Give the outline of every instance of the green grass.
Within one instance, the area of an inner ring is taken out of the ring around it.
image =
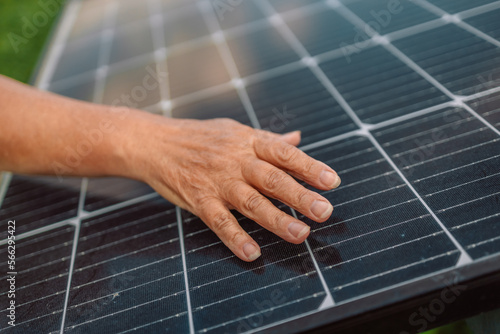
[[[30,80],[32,73],[36,66],[55,19],[57,15],[50,15],[39,5],[38,0],[0,0],[0,73],[26,83]],[[463,321],[424,333],[426,334],[473,334],[464,322],[466,321]],[[30,22],[36,30],[32,31],[33,36],[26,35],[22,28],[29,27]],[[36,17],[47,18],[47,22],[38,26],[35,25]],[[46,0],[43,2],[51,2],[50,0]]]
[[[57,15],[50,15],[39,5],[38,0],[0,0],[0,73],[26,83],[29,81]],[[45,0],[44,3],[58,3],[55,1],[49,1]],[[29,27],[35,28],[30,32]]]

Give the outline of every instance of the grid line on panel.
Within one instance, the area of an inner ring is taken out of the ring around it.
[[[365,135],[372,143],[404,182],[425,208],[431,215],[447,236],[461,253],[461,257],[458,263],[460,265],[472,262],[472,260],[470,256],[461,245],[449,231],[424,200],[381,146],[378,142],[368,130],[366,125],[360,120],[349,105],[335,87],[328,79],[321,69],[317,65],[312,68],[314,73],[319,77],[323,77],[321,81],[327,83],[327,89],[332,92],[337,101],[345,110],[355,123],[359,125],[362,130],[366,130]],[[280,31],[289,42],[294,44],[294,49],[303,57],[311,57],[307,51],[290,29],[282,19],[279,19],[280,23],[278,27]],[[345,9],[338,12],[351,22],[355,16],[357,22],[352,22],[357,25],[361,22],[365,23],[344,6],[341,3],[339,8]],[[258,1],[265,9],[268,14],[276,17],[280,17],[266,0]]]
[[[148,194],[138,197],[119,203],[109,206],[90,212],[83,211],[81,218],[86,218],[85,219],[94,217],[103,214],[116,210],[142,202],[152,199],[159,196],[159,194],[155,193],[150,193],[152,194]]]
[[[154,53],[156,64],[156,72],[163,71],[168,74],[168,66],[166,61],[167,53],[167,48],[165,44],[164,25],[163,17],[161,13],[161,3],[157,0],[149,0],[147,4],[149,8],[149,18],[153,43],[155,49]],[[159,83],[160,98],[161,96],[160,107],[163,115],[167,117],[171,117],[170,94],[170,89],[168,80],[160,80]]]
[[[118,2],[112,2],[105,7],[106,13],[101,36],[99,51],[98,67],[95,72],[95,81],[93,102],[98,103],[102,103],[105,81],[109,71],[109,62],[111,53],[113,36],[116,34],[115,30],[116,20],[118,13]]]
[[[457,230],[463,227],[471,225],[481,221],[491,219],[489,218],[499,217],[500,215],[500,213],[496,213],[488,216],[477,219],[463,224],[452,227],[451,230]]]
[[[456,14],[459,17],[463,19],[483,14],[492,10],[500,8],[500,1],[493,1],[495,2],[488,3],[480,6],[465,10]]]
[[[107,276],[85,283],[79,285],[74,287],[72,290],[96,283],[96,282],[103,281],[107,279],[121,275],[125,273],[131,272],[136,270],[145,268],[152,265],[179,257],[179,255],[174,255],[169,257],[168,257],[152,262],[126,270]],[[183,272],[178,272],[167,276],[162,277],[165,278],[174,277],[176,276],[182,273]],[[83,271],[81,270],[76,270],[79,271]],[[91,267],[89,266],[90,267],[85,267],[87,268]]]
[[[439,213],[444,212],[451,209],[458,207],[463,206],[467,204],[482,200],[488,198],[492,196],[499,195],[500,193],[500,192],[496,192],[491,194],[470,200],[469,201],[458,204],[442,209],[438,210]]]
[[[247,315],[243,317],[241,317],[210,327],[208,327],[198,331],[198,333],[201,333],[221,327],[225,326],[234,322],[235,322],[249,318],[262,312],[269,312],[279,308],[298,303],[311,298],[315,298],[325,293],[323,292],[319,293],[316,293],[310,296],[305,297],[298,299],[285,303],[280,304],[276,306],[266,309],[262,311],[252,313]]]
[[[474,34],[478,37],[500,48],[500,41],[497,40],[474,27],[467,23],[461,20],[461,16],[460,13],[453,15],[449,14],[444,10],[432,4],[425,0],[416,0],[415,3],[419,5],[423,8],[438,15],[441,15],[443,20],[450,20],[454,24]],[[473,8],[467,11],[468,18],[469,17],[478,15],[483,12],[475,9],[477,8]],[[500,5],[500,1],[492,4]],[[470,14],[475,13],[475,15]]]
[[[435,28],[436,24],[443,25],[447,23],[442,17],[434,20],[429,21],[383,35],[388,41],[399,39],[413,35],[423,31]],[[268,19],[261,19],[256,22],[252,22],[239,26],[230,28],[224,31],[224,35],[229,37],[238,35],[242,33],[254,30],[253,25],[262,25],[262,21],[268,22]],[[213,37],[207,36],[200,39],[183,42],[170,48],[171,52],[176,52],[188,48],[194,48],[198,45],[207,44],[212,41]],[[160,52],[156,52],[121,61],[110,65],[110,71],[114,71],[113,68],[120,64],[126,67],[130,67],[132,62],[136,63],[139,57],[142,64],[147,59],[153,58],[160,53],[160,57],[164,50]],[[293,18],[297,13],[305,10],[306,12],[315,11],[318,6],[325,6],[321,3],[314,3],[280,14],[284,19]],[[321,62],[333,59],[343,55],[342,47],[337,49],[328,51],[313,57]],[[250,75],[242,79],[244,83],[261,80],[274,72],[279,68],[274,68]],[[74,81],[81,77],[93,74],[95,70],[81,74],[77,74],[73,77],[65,78],[55,82],[57,86],[72,85]],[[181,96],[173,99],[172,103],[178,105],[182,105],[188,96]],[[459,13],[467,13],[468,16],[480,15],[484,10],[473,11],[477,8]],[[295,66],[283,66],[287,73],[295,70]],[[370,45],[365,46],[365,49],[379,45],[370,39]],[[209,97],[217,95],[219,92],[207,90]],[[500,1],[497,3],[489,4],[481,7],[491,7],[492,4],[500,8]],[[200,92],[190,93],[191,99],[195,99]],[[286,65],[302,64],[298,61]],[[355,42],[353,44],[346,46],[347,48],[355,46]],[[209,5],[207,2],[201,1],[202,4]],[[156,104],[148,107],[158,107]],[[151,20],[158,20],[150,17]],[[164,20],[160,16],[158,19]]]
[[[2,206],[2,204],[5,197],[12,178],[12,173],[8,172],[3,172],[0,181],[0,209]]]
[[[344,239],[340,241],[317,248],[317,250],[321,250],[341,244],[347,242],[372,234],[385,230],[386,230],[402,225],[407,224],[415,220],[421,219],[430,216],[430,214],[426,214],[421,216],[412,218],[395,224],[387,226],[377,230],[373,230],[350,238]],[[320,228],[313,231],[313,234],[322,229],[330,228],[334,226],[338,225],[338,223]],[[350,259],[337,264],[335,265],[341,265],[345,263],[353,261],[358,258]],[[412,200],[405,202],[401,203],[398,205],[404,204],[408,204],[409,202],[413,202],[416,200]],[[377,252],[381,252],[391,248],[385,248],[383,249],[377,250]],[[375,253],[369,253],[371,254],[366,254],[361,257],[365,257]],[[353,220],[361,216],[350,218]],[[398,246],[404,244],[398,244],[400,245],[390,246],[393,247]],[[387,209],[386,207],[381,210]],[[413,241],[414,239],[410,240]],[[438,232],[441,233],[443,232]]]
[[[313,262],[315,270],[319,277],[326,294],[326,297],[320,308],[321,309],[333,306],[335,305],[335,301],[325,280],[316,259],[313,253],[310,245],[307,239],[306,238],[305,243],[306,247],[311,258]],[[290,208],[292,214],[295,219],[298,219],[296,211],[292,208]]]
[[[500,138],[496,139],[494,139],[489,141],[474,145],[464,149],[461,149],[457,151],[429,159],[425,161],[420,162],[410,165],[404,167],[403,170],[413,168],[413,167],[425,164],[429,162],[437,160],[457,154],[477,148],[481,147],[488,144],[500,141]]]
[[[443,223],[437,216],[424,200],[420,194],[416,190],[397,166],[394,162],[380,145],[376,139],[370,134],[369,138],[373,145],[377,147],[379,151],[384,157],[394,170],[395,170],[410,189],[424,206],[438,224],[443,230],[447,236],[457,248],[461,253],[461,257],[458,264],[466,264],[472,262],[472,259],[462,246],[450,232]]]
[[[500,172],[499,172],[484,177],[484,178],[466,182],[448,188],[442,189],[438,191],[434,192],[424,195],[424,197],[432,196],[440,193],[448,191],[454,189],[462,187],[473,183],[482,181],[498,175],[500,174]]]
[[[107,314],[103,316],[97,317],[71,326],[66,328],[72,329],[76,328],[80,326],[112,316],[134,309],[150,304],[156,302],[169,298],[172,295],[167,295],[169,296],[164,296],[139,304],[126,308],[120,310],[112,313]],[[186,313],[185,311],[174,315],[171,317],[177,317]]]
[[[191,304],[190,291],[188,273],[187,265],[186,260],[186,251],[184,241],[183,222],[180,208],[176,206],[176,213],[178,229],[179,237],[179,241],[181,249],[181,254],[182,260],[185,289],[188,313],[189,329],[191,334],[194,334],[195,331],[194,326],[192,305]]]
[[[117,294],[120,294],[124,292],[143,287],[149,284],[158,282],[167,278],[172,277],[172,275],[162,277],[154,280],[148,281],[144,283],[128,288],[121,290],[115,292],[107,295],[104,295],[98,298],[86,300],[87,301],[77,304],[73,305],[69,308],[72,309],[77,308],[86,304],[95,302],[96,301],[110,297],[112,297]],[[165,297],[170,297],[179,295],[184,293],[185,291],[181,290],[176,292],[165,295]],[[176,273],[176,275],[181,273],[179,272],[180,273]]]
[[[388,51],[416,72],[430,83],[440,90],[454,101],[458,102],[462,106],[479,120],[500,136],[500,131],[493,126],[464,103],[462,98],[455,95],[422,68],[418,65],[395,46],[389,42],[381,44]],[[346,7],[342,5],[336,8],[340,14],[357,26],[362,28],[367,25],[364,21]],[[372,37],[378,37],[376,33],[371,32]],[[418,0],[422,2],[426,0]]]
[[[239,73],[235,62],[227,44],[224,33],[220,27],[209,3],[203,2],[198,2],[198,5],[209,29],[213,36],[214,41],[224,64],[231,77],[233,85],[235,86],[241,101],[254,128],[260,129],[261,127],[246,90],[244,86],[244,82]]]
[[[81,217],[84,213],[84,208],[87,190],[89,181],[87,177],[83,178],[82,179],[80,191],[80,195],[78,207],[78,217]]]
[[[74,236],[71,255],[70,260],[70,265],[68,273],[67,285],[66,289],[62,315],[61,320],[60,334],[63,334],[64,331],[65,319],[68,306],[70,289],[71,289],[73,270],[74,272],[74,267],[78,245],[79,236],[81,224],[81,220],[77,219],[74,225],[75,229],[74,232]],[[85,191],[82,186],[80,201],[84,197]]]
[[[233,295],[229,297],[222,299],[220,299],[214,302],[200,306],[199,306],[193,310],[195,311],[202,310],[202,309],[228,301],[237,298],[268,288],[272,286],[275,286],[286,282],[290,282],[297,279],[301,279],[302,277],[306,277],[312,274],[316,273],[316,271],[312,271],[305,273],[295,277],[289,278],[279,281],[263,286],[261,286],[255,289],[244,292],[244,293]]]
[[[448,173],[456,171],[460,169],[464,168],[483,163],[484,162],[500,157],[500,155],[495,155],[497,156],[494,156],[477,161],[458,167],[453,168],[446,171],[435,174],[418,179],[413,182],[417,183],[423,181],[427,179],[442,175]]]
[[[402,266],[393,269],[374,275],[355,281],[340,286],[333,288],[336,290],[340,290],[346,287],[379,277],[411,267],[420,264],[440,258],[446,256],[448,256],[454,253],[459,252],[458,250],[453,250],[455,251],[452,251],[433,256],[429,258],[415,262]],[[418,239],[421,239],[426,238],[432,236],[434,235],[432,235],[424,237]],[[443,232],[437,232],[439,233],[435,233],[436,236],[441,233]]]
[[[45,90],[47,89],[63,50],[66,46],[67,41],[70,34],[70,27],[72,27],[77,16],[81,5],[81,1],[69,1],[66,5],[64,12],[61,14],[62,20],[57,30],[56,36],[54,38],[54,42],[44,59],[46,60],[42,66],[41,73],[38,75],[34,85],[40,89]]]
[[[173,318],[178,317],[187,313],[188,312],[183,312],[171,316],[154,321],[137,327],[132,328],[128,330],[117,333],[120,334],[128,333],[132,332],[136,332],[136,330],[149,326],[153,324],[159,323]]]

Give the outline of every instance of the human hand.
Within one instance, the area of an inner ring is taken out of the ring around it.
[[[235,209],[285,240],[297,244],[302,243],[309,234],[311,227],[275,207],[264,195],[277,199],[317,222],[325,222],[331,214],[333,207],[324,197],[300,185],[292,176],[302,180],[318,189],[327,190],[338,187],[341,179],[329,166],[310,157],[295,147],[300,141],[300,132],[295,132],[284,135],[254,129],[229,119],[217,119],[204,121],[167,119],[158,117],[152,122],[138,122],[133,125],[147,140],[135,141],[130,152],[142,152],[128,161],[137,161],[132,169],[137,173],[133,177],[142,179],[168,200],[200,217],[235,255],[245,261],[253,261],[261,255],[259,246],[240,226],[230,210]]]

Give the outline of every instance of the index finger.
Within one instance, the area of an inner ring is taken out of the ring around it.
[[[334,170],[327,165],[309,156],[305,153],[294,146],[273,136],[266,135],[262,130],[254,141],[254,150],[259,158],[268,162],[279,168],[289,172],[296,177],[321,190],[329,190],[338,187],[341,181],[340,178]]]

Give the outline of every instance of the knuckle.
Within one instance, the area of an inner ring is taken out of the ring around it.
[[[240,232],[236,232],[231,234],[228,241],[232,244],[234,245],[238,244],[238,241],[244,239],[242,238],[246,238],[245,237],[244,233]]]
[[[213,214],[210,218],[211,223],[212,227],[215,231],[222,231],[227,229],[231,227],[232,223],[231,214],[226,212],[218,212]]]
[[[304,173],[309,175],[313,174],[314,170],[318,163],[311,158],[310,158],[306,160],[303,165],[303,171]]]
[[[274,231],[276,231],[280,229],[283,215],[281,212],[277,212],[273,214],[272,214],[270,218],[270,228]]]
[[[311,198],[310,192],[308,190],[304,189],[301,189],[303,190],[297,192],[296,196],[296,200],[297,202],[293,205],[298,207],[307,205]]]
[[[277,169],[273,169],[266,173],[265,178],[264,185],[267,190],[274,190],[280,188],[281,185],[285,182],[286,178],[283,172]]]
[[[297,155],[298,149],[291,145],[287,144],[283,142],[278,142],[280,143],[275,145],[275,150],[276,158],[282,163],[287,164],[293,161],[297,158]]]
[[[248,212],[252,212],[256,211],[259,207],[263,205],[265,200],[261,195],[257,193],[253,193],[246,197],[243,202],[243,208]]]

